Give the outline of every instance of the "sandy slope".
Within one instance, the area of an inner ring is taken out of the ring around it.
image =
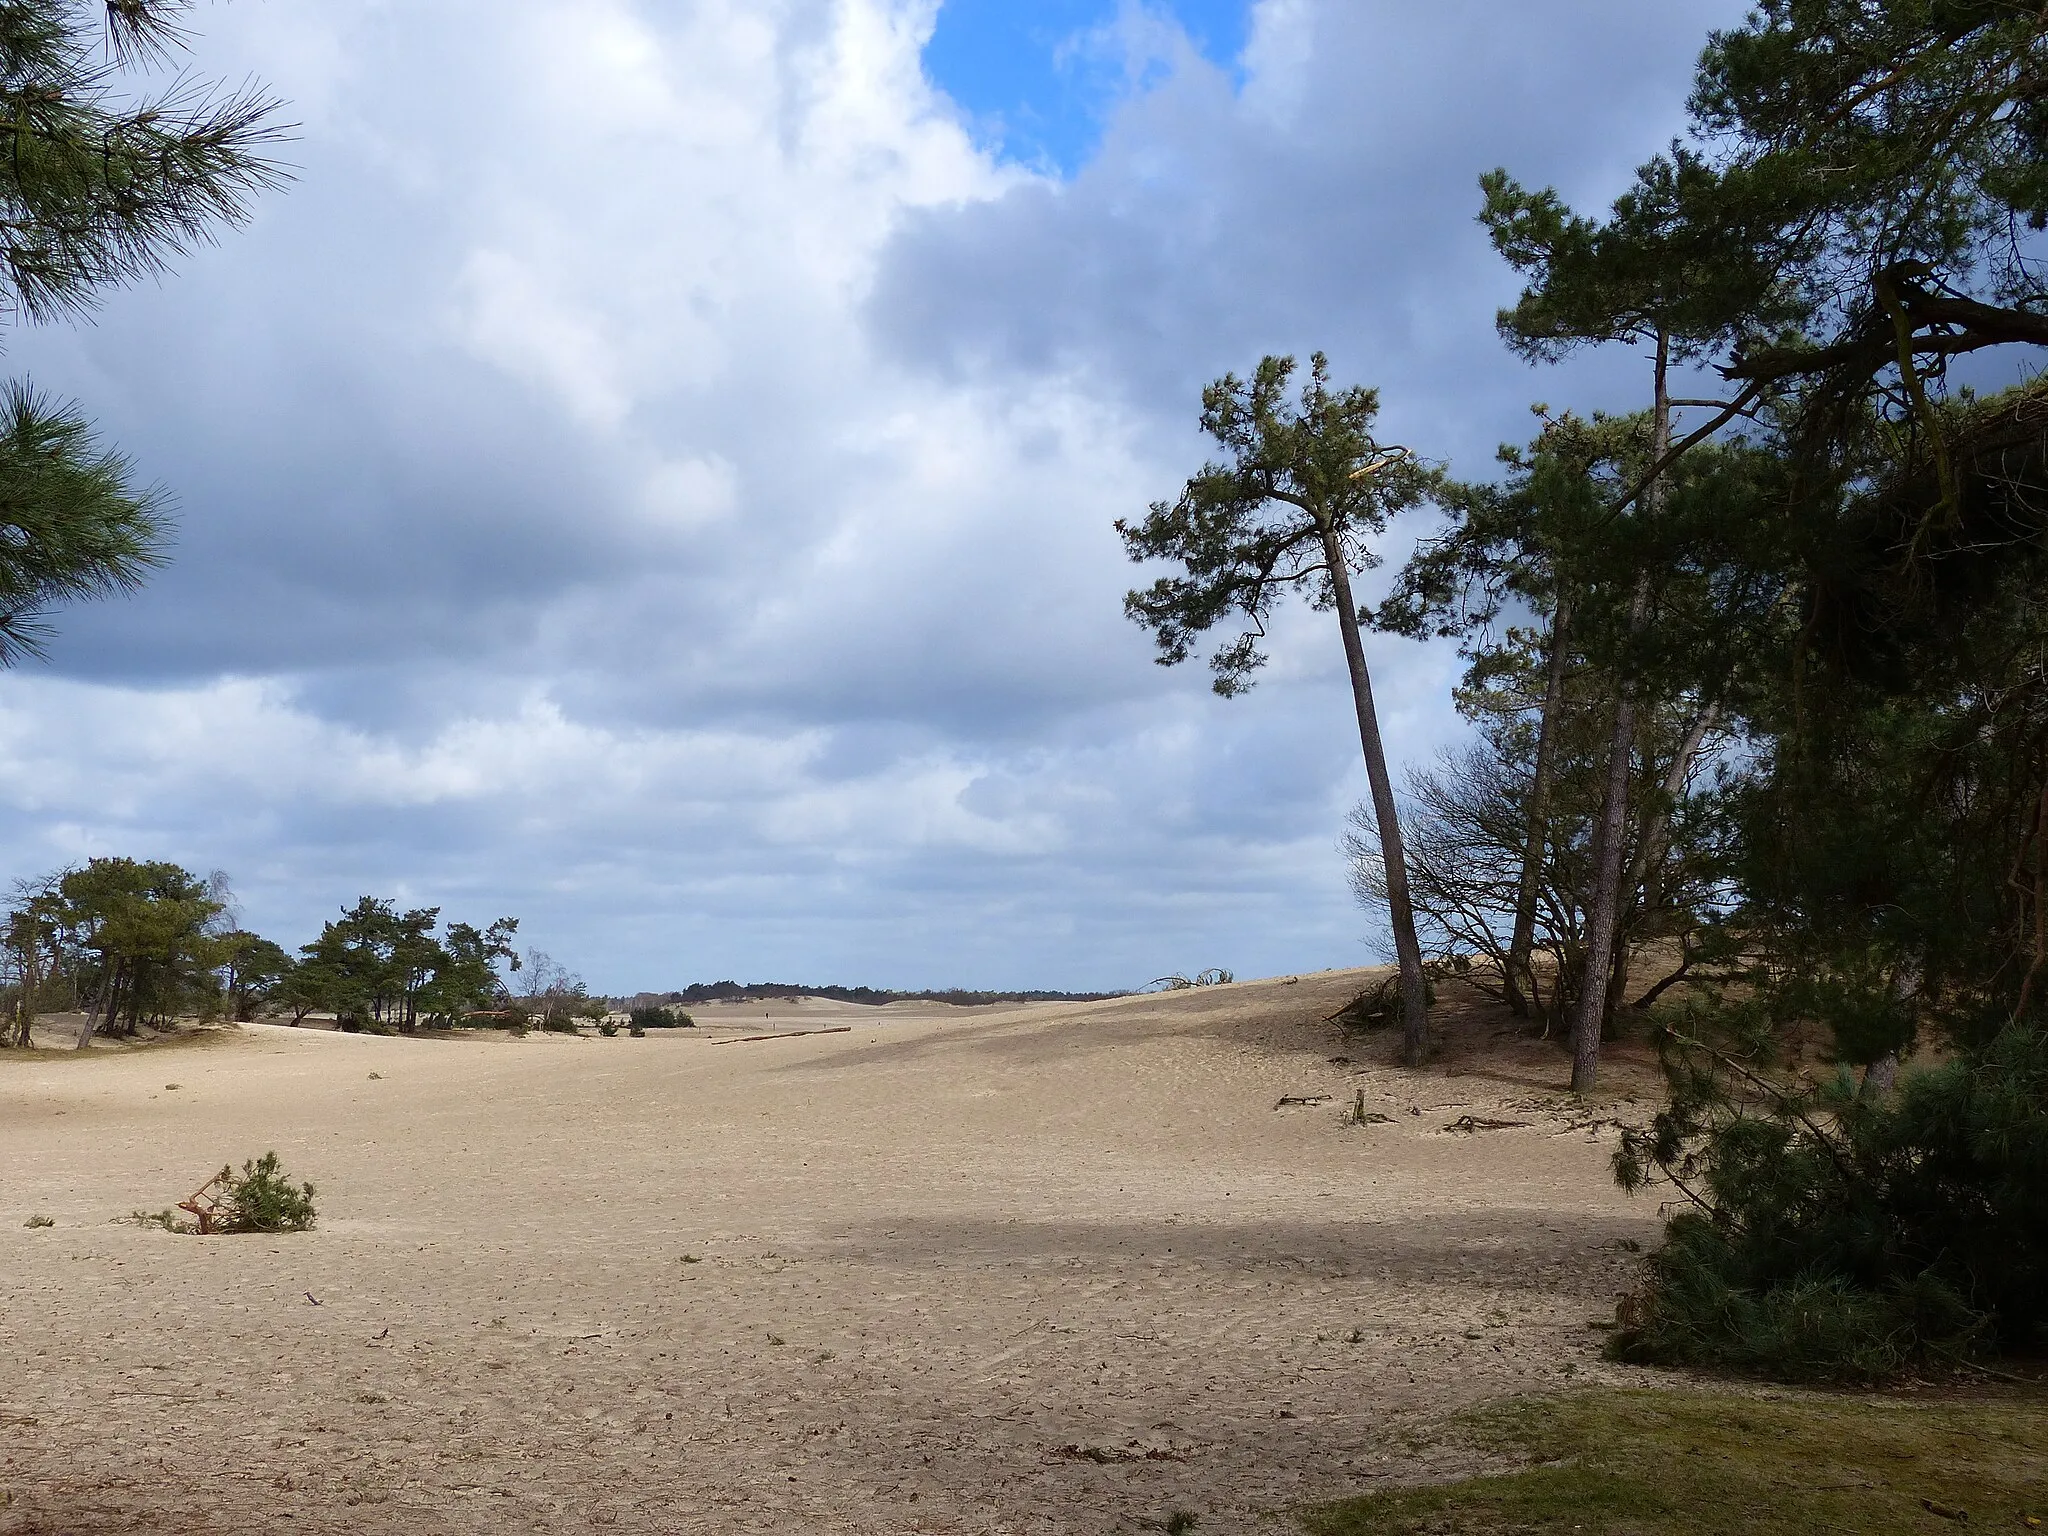
[[[1332,973],[1162,997],[1002,1011],[819,1004],[700,1010],[712,1029],[642,1039],[400,1040],[256,1027],[209,1045],[0,1064],[1,1484],[13,1494],[0,1529],[41,1532],[1118,1531],[1187,1507],[1207,1533],[1252,1529],[1260,1513],[1363,1486],[1400,1453],[1399,1426],[1471,1399],[1603,1373],[1587,1325],[1626,1280],[1622,1239],[1650,1237],[1655,1211],[1612,1190],[1603,1142],[1542,1106],[1564,1060],[1536,1046],[1416,1077],[1337,1057],[1362,1055],[1321,1020],[1360,978]],[[319,1188],[319,1230],[289,1239],[182,1237],[112,1220],[182,1198],[212,1168],[272,1147]],[[1280,1096],[1360,1088],[1391,1125],[1345,1126],[1337,1102],[1275,1110]],[[1508,1104],[1531,1127],[1461,1136],[1444,1124]],[[851,1032],[746,1043],[740,1033],[848,1024]]]

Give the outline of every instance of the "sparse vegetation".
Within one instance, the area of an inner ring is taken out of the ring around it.
[[[1483,1409],[1453,1424],[1451,1435],[1474,1450],[1522,1462],[1520,1467],[1422,1487],[1392,1489],[1299,1515],[1311,1536],[1544,1536],[1808,1536],[1814,1532],[1877,1536],[1962,1525],[2019,1530],[2048,1515],[2048,1400],[2035,1396],[1943,1400],[1870,1397],[1762,1397],[1719,1391],[1589,1391],[1552,1399],[1516,1400]]]
[[[244,1164],[238,1175],[231,1166],[224,1167],[214,1181],[224,1196],[212,1216],[212,1226],[222,1233],[284,1233],[310,1230],[316,1222],[313,1184],[294,1185],[284,1173],[274,1150]],[[164,1212],[162,1224],[169,1230],[179,1230]]]
[[[660,1005],[634,1006],[629,1015],[634,1031],[643,1033],[650,1029],[695,1028],[695,1022],[691,1015],[679,1009]]]
[[[32,1214],[24,1223],[25,1228],[36,1229],[54,1227],[56,1223],[53,1218],[42,1214]]]
[[[1158,978],[1151,982],[1146,990],[1177,991],[1231,984],[1235,979],[1233,971],[1222,968],[1212,968],[1199,972],[1193,978],[1179,972]]]
[[[2048,1342],[2048,1036],[2014,1024],[1982,1049],[1904,1079],[1893,1094],[1863,1095],[1847,1071],[1813,1089],[1777,1085],[1727,1051],[1675,1032],[1666,1042],[1675,1098],[1646,1131],[1627,1133],[1615,1163],[1627,1188],[1661,1178],[1680,1189],[1692,1206],[1669,1222],[1665,1247],[1648,1259],[1645,1288],[1624,1305],[1614,1350],[1626,1359],[1766,1371],[1782,1376],[1877,1381],[1910,1367],[1942,1369],[1984,1354],[2033,1352]]]
[[[859,986],[759,983],[743,984],[728,980],[698,984],[664,994],[640,994],[630,1000],[630,1006],[687,1005],[710,1003],[815,998],[880,1007],[894,1002],[925,1001],[967,1007],[1042,1001],[1097,1001],[1123,995],[1118,993],[1046,991],[981,991],[953,988],[900,991]]]
[[[1340,1024],[1344,1029],[1364,1032],[1390,1027],[1400,1022],[1402,1007],[1401,981],[1397,973],[1373,982],[1330,1017],[1330,1021]],[[1436,998],[1435,967],[1425,970],[1425,998],[1433,1005]]]

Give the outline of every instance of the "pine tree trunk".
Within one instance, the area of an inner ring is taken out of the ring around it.
[[[1587,956],[1574,1013],[1572,1091],[1589,1093],[1595,1084],[1621,911],[1623,866],[1636,716],[1636,683],[1625,671],[1618,681],[1603,802],[1591,849],[1593,884],[1586,925]],[[1651,464],[1660,463],[1670,445],[1670,407],[1668,389],[1669,337],[1660,331],[1657,335]],[[1630,642],[1639,639],[1648,624],[1651,574],[1639,568],[1632,588],[1627,631]],[[1644,515],[1653,521],[1662,506],[1661,474],[1643,492]],[[1633,658],[1623,657],[1624,670]]]
[[[1898,1052],[1887,1052],[1866,1066],[1858,1093],[1859,1099],[1866,1101],[1874,1100],[1890,1093],[1895,1086],[1899,1063]]]
[[[1693,719],[1661,781],[1657,800],[1645,809],[1633,854],[1618,893],[1619,913],[1611,979],[1606,990],[1603,1019],[1612,1017],[1624,1004],[1630,979],[1629,936],[1653,891],[1651,883],[1667,851],[1671,813],[1689,778],[1691,765],[1718,716],[1718,706],[1710,703]]]
[[[1604,795],[1590,850],[1593,884],[1586,922],[1586,957],[1574,1010],[1572,1091],[1579,1093],[1591,1091],[1596,1079],[1620,914],[1620,898],[1635,720],[1633,685],[1623,680],[1617,691]],[[1638,576],[1631,604],[1630,631],[1638,629],[1638,612],[1647,613],[1648,577]]]
[[[17,1004],[17,1014],[11,1044],[19,1048],[27,1048],[33,1044],[33,1026],[42,978],[40,942],[31,925],[29,938],[22,959],[22,988]]]
[[[1334,528],[1325,522],[1323,540],[1344,645],[1384,866],[1390,921],[1398,959],[1403,1002],[1403,1065],[1420,1066],[1427,1042],[1427,995],[1421,953],[1415,929],[1402,837],[1376,713],[1375,704],[1342,546]]]
[[[107,972],[97,993],[87,1013],[86,1019],[74,1043],[74,1049],[85,1049],[98,1026],[103,1008],[117,1001],[116,988],[120,971],[119,961],[110,959]]]
[[[1629,893],[1642,889],[1666,853],[1672,811],[1688,780],[1691,767],[1708,733],[1719,720],[1719,705],[1709,702],[1694,719],[1668,767],[1660,787],[1661,798],[1645,818],[1639,834],[1636,852],[1623,888]]]
[[[1561,705],[1569,623],[1569,604],[1560,596],[1552,617],[1546,684],[1527,808],[1522,868],[1518,886],[1514,927],[1505,974],[1505,999],[1513,1014],[1526,1018],[1541,995],[1532,970],[1535,917],[1546,848],[1556,720]],[[1521,989],[1524,977],[1530,986],[1526,997]]]

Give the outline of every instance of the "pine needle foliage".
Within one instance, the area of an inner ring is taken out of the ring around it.
[[[116,0],[104,9],[42,0],[0,0],[0,124],[8,138],[8,153],[0,156],[0,318],[39,321],[85,312],[105,289],[163,273],[172,259],[213,241],[219,229],[244,223],[255,194],[283,185],[287,174],[269,153],[283,138],[276,101],[258,86],[225,91],[179,73],[162,89],[126,100],[114,91],[124,66],[155,62],[184,41],[174,19],[186,6],[155,0]]]
[[[1248,381],[1229,374],[1205,388],[1200,425],[1227,455],[1190,478],[1176,500],[1155,502],[1142,521],[1118,520],[1115,526],[1132,561],[1174,561],[1182,570],[1126,595],[1125,613],[1155,637],[1159,665],[1176,666],[1190,656],[1208,630],[1237,621],[1242,632],[1212,653],[1213,690],[1226,698],[1247,691],[1267,658],[1260,648],[1278,600],[1304,590],[1313,608],[1326,611],[1337,606],[1332,551],[1349,570],[1371,570],[1381,562],[1372,542],[1394,516],[1426,501],[1439,477],[1404,448],[1379,443],[1372,430],[1379,410],[1378,391],[1365,387],[1333,388],[1327,358],[1316,353],[1296,403],[1287,396],[1296,368],[1293,358],[1266,356]]]
[[[1946,1368],[1983,1355],[2031,1351],[2048,1342],[2048,1031],[2016,1021],[1983,1046],[1934,1069],[1908,1074],[1891,1095],[1858,1095],[1847,1072],[1818,1085],[1785,1082],[1696,1033],[1670,1028],[1663,1042],[1673,1101],[1648,1129],[1627,1135],[1614,1160],[1617,1178],[1628,1189],[1668,1180],[1690,1205],[1668,1222],[1665,1246],[1647,1260],[1646,1285],[1623,1305],[1613,1349],[1624,1360],[1739,1369],[1794,1379],[1878,1381],[1912,1368]]]
[[[240,1174],[225,1166],[218,1177],[228,1190],[229,1208],[223,1212],[222,1231],[237,1233],[277,1233],[306,1231],[315,1225],[314,1186],[310,1183],[295,1185],[283,1171],[277,1152],[271,1150],[258,1159],[246,1161]]]
[[[51,630],[42,615],[59,603],[129,592],[164,562],[169,525],[161,489],[134,490],[131,465],[123,455],[101,448],[77,407],[52,402],[25,383],[0,385],[0,666],[43,654]]]
[[[178,71],[160,88],[127,95],[120,88],[134,72],[162,66],[185,47],[184,0],[0,0],[0,325],[83,316],[107,290],[163,274],[172,263],[247,220],[254,197],[288,179],[272,152],[285,135],[276,100],[259,86],[224,89]],[[128,459],[101,447],[77,407],[48,400],[24,382],[0,390],[0,667],[42,654],[50,631],[42,615],[55,604],[128,592],[163,560],[169,528],[163,491],[138,487]]]

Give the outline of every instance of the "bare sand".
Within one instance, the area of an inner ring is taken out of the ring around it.
[[[1,1531],[28,1532],[1113,1532],[1189,1509],[1210,1533],[1273,1529],[1273,1515],[1419,1471],[1407,1432],[1470,1401],[1628,1374],[1600,1362],[1592,1319],[1609,1314],[1657,1211],[1616,1191],[1605,1171],[1614,1137],[1563,1096],[1566,1060],[1547,1045],[1488,1042],[1490,1014],[1467,1010],[1445,1063],[1411,1075],[1323,1021],[1365,978],[1352,971],[1091,1004],[988,1009],[811,1002],[697,1009],[706,1028],[630,1037],[395,1039],[251,1025],[199,1044],[0,1062]],[[118,1219],[180,1200],[211,1170],[273,1148],[318,1190],[318,1230],[285,1238],[180,1236]],[[1529,1123],[1471,1134],[1445,1129],[1465,1115]],[[1357,1088],[1385,1125],[1343,1122]],[[1610,1074],[1619,1095],[1647,1087],[1625,1069]],[[847,1029],[750,1042],[745,1033]]]

